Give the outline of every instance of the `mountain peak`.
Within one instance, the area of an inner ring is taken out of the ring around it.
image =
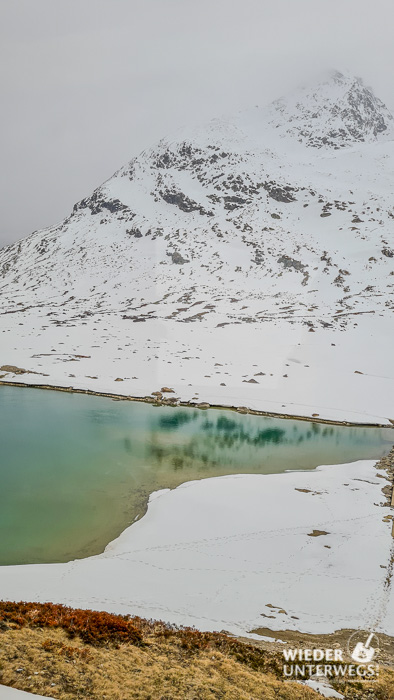
[[[308,146],[320,148],[325,147],[337,149],[353,145],[357,142],[373,142],[383,133],[393,133],[393,117],[383,102],[376,97],[370,88],[366,87],[361,79],[350,74],[333,70],[311,85],[303,86],[290,95],[276,100],[269,108],[269,121],[272,126],[279,128],[283,136],[289,135]]]

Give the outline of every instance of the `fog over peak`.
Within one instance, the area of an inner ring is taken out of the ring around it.
[[[115,0],[110,4],[104,0],[56,0],[16,0],[2,5],[0,81],[3,96],[0,133],[2,157],[0,246],[62,219],[76,201],[90,192],[121,164],[164,136],[185,124],[204,121],[217,115],[269,103],[335,65],[342,76],[358,75],[389,108],[394,105],[394,90],[391,77],[394,54],[391,32],[392,5],[386,0],[362,1],[316,0],[279,0],[275,5],[259,0],[212,1],[202,0],[197,4],[183,0]]]

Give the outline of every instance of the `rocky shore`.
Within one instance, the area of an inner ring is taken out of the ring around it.
[[[241,414],[245,414],[258,415],[266,417],[279,418],[312,422],[330,425],[346,426],[351,427],[362,427],[385,428],[391,429],[394,424],[394,420],[389,419],[389,424],[376,422],[359,422],[347,420],[336,420],[325,418],[321,418],[317,413],[310,416],[253,409],[245,406],[238,406],[214,403],[190,401],[183,401],[178,397],[169,397],[162,395],[165,393],[175,393],[174,389],[161,389],[161,391],[154,391],[148,396],[139,396],[125,395],[87,389],[82,389],[69,386],[65,386],[30,383],[0,379],[0,385],[27,388],[58,391],[96,396],[110,398],[115,401],[131,401],[149,403],[155,406],[190,407],[205,410],[209,408],[231,410]]]
[[[388,478],[388,483],[383,487],[382,492],[386,497],[386,501],[383,506],[394,507],[394,445],[390,452],[387,456],[383,457],[378,461],[376,465],[376,469],[379,470],[383,469],[386,471]],[[394,535],[394,516],[392,516],[393,522],[393,537]]]

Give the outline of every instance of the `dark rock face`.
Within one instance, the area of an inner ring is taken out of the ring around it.
[[[35,248],[39,255],[43,255],[47,253],[49,249],[49,241],[47,238],[43,238],[38,244],[36,244]]]
[[[349,92],[348,99],[349,108],[342,111],[341,115],[343,119],[347,124],[349,131],[355,140],[363,140],[366,131],[370,131],[375,136],[387,130],[387,124],[384,116],[380,110],[384,106],[382,102],[376,98],[369,89],[363,87],[361,83],[356,83]]]
[[[392,258],[393,256],[394,258],[394,250],[387,248],[383,248],[382,250],[382,254],[386,257]]]
[[[126,232],[127,234],[136,238],[141,238],[142,236],[142,234],[139,228],[135,227],[136,228],[127,229]]]
[[[180,192],[166,190],[158,192],[163,200],[168,203],[176,206],[180,209],[185,212],[191,212],[198,211],[202,215],[212,215],[212,212],[208,212],[200,205],[186,196],[184,193]]]
[[[257,265],[262,265],[264,262],[264,256],[263,251],[256,247],[255,251],[255,255],[253,259],[252,257],[252,262]]]
[[[271,198],[279,202],[288,203],[296,201],[296,199],[292,194],[295,190],[295,188],[288,186],[280,186],[279,184],[272,181],[264,182],[263,186],[266,191]]]
[[[233,210],[244,206],[249,203],[250,203],[250,201],[238,196],[225,196],[224,198],[223,196],[224,203],[224,207],[226,210],[233,211]]]
[[[299,271],[303,272],[305,269],[305,265],[300,261],[294,259],[288,256],[285,255],[278,258],[278,262],[284,265],[285,268],[292,268],[298,271]]]
[[[111,213],[126,212],[130,212],[129,208],[118,199],[114,199],[106,200],[100,188],[95,190],[91,196],[82,200],[78,203],[74,205],[73,212],[74,213],[84,209],[89,208],[92,214],[102,213],[106,211]]]
[[[183,256],[177,251],[172,252],[174,253],[168,253],[168,255],[172,258],[172,262],[176,264],[182,264],[180,265],[191,262],[190,261],[190,260],[183,258]]]

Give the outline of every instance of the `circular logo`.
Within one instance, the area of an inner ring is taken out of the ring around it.
[[[347,646],[350,657],[357,663],[364,664],[372,662],[376,656],[379,649],[379,641],[377,636],[374,632],[357,631],[352,634],[348,641],[348,645]]]

